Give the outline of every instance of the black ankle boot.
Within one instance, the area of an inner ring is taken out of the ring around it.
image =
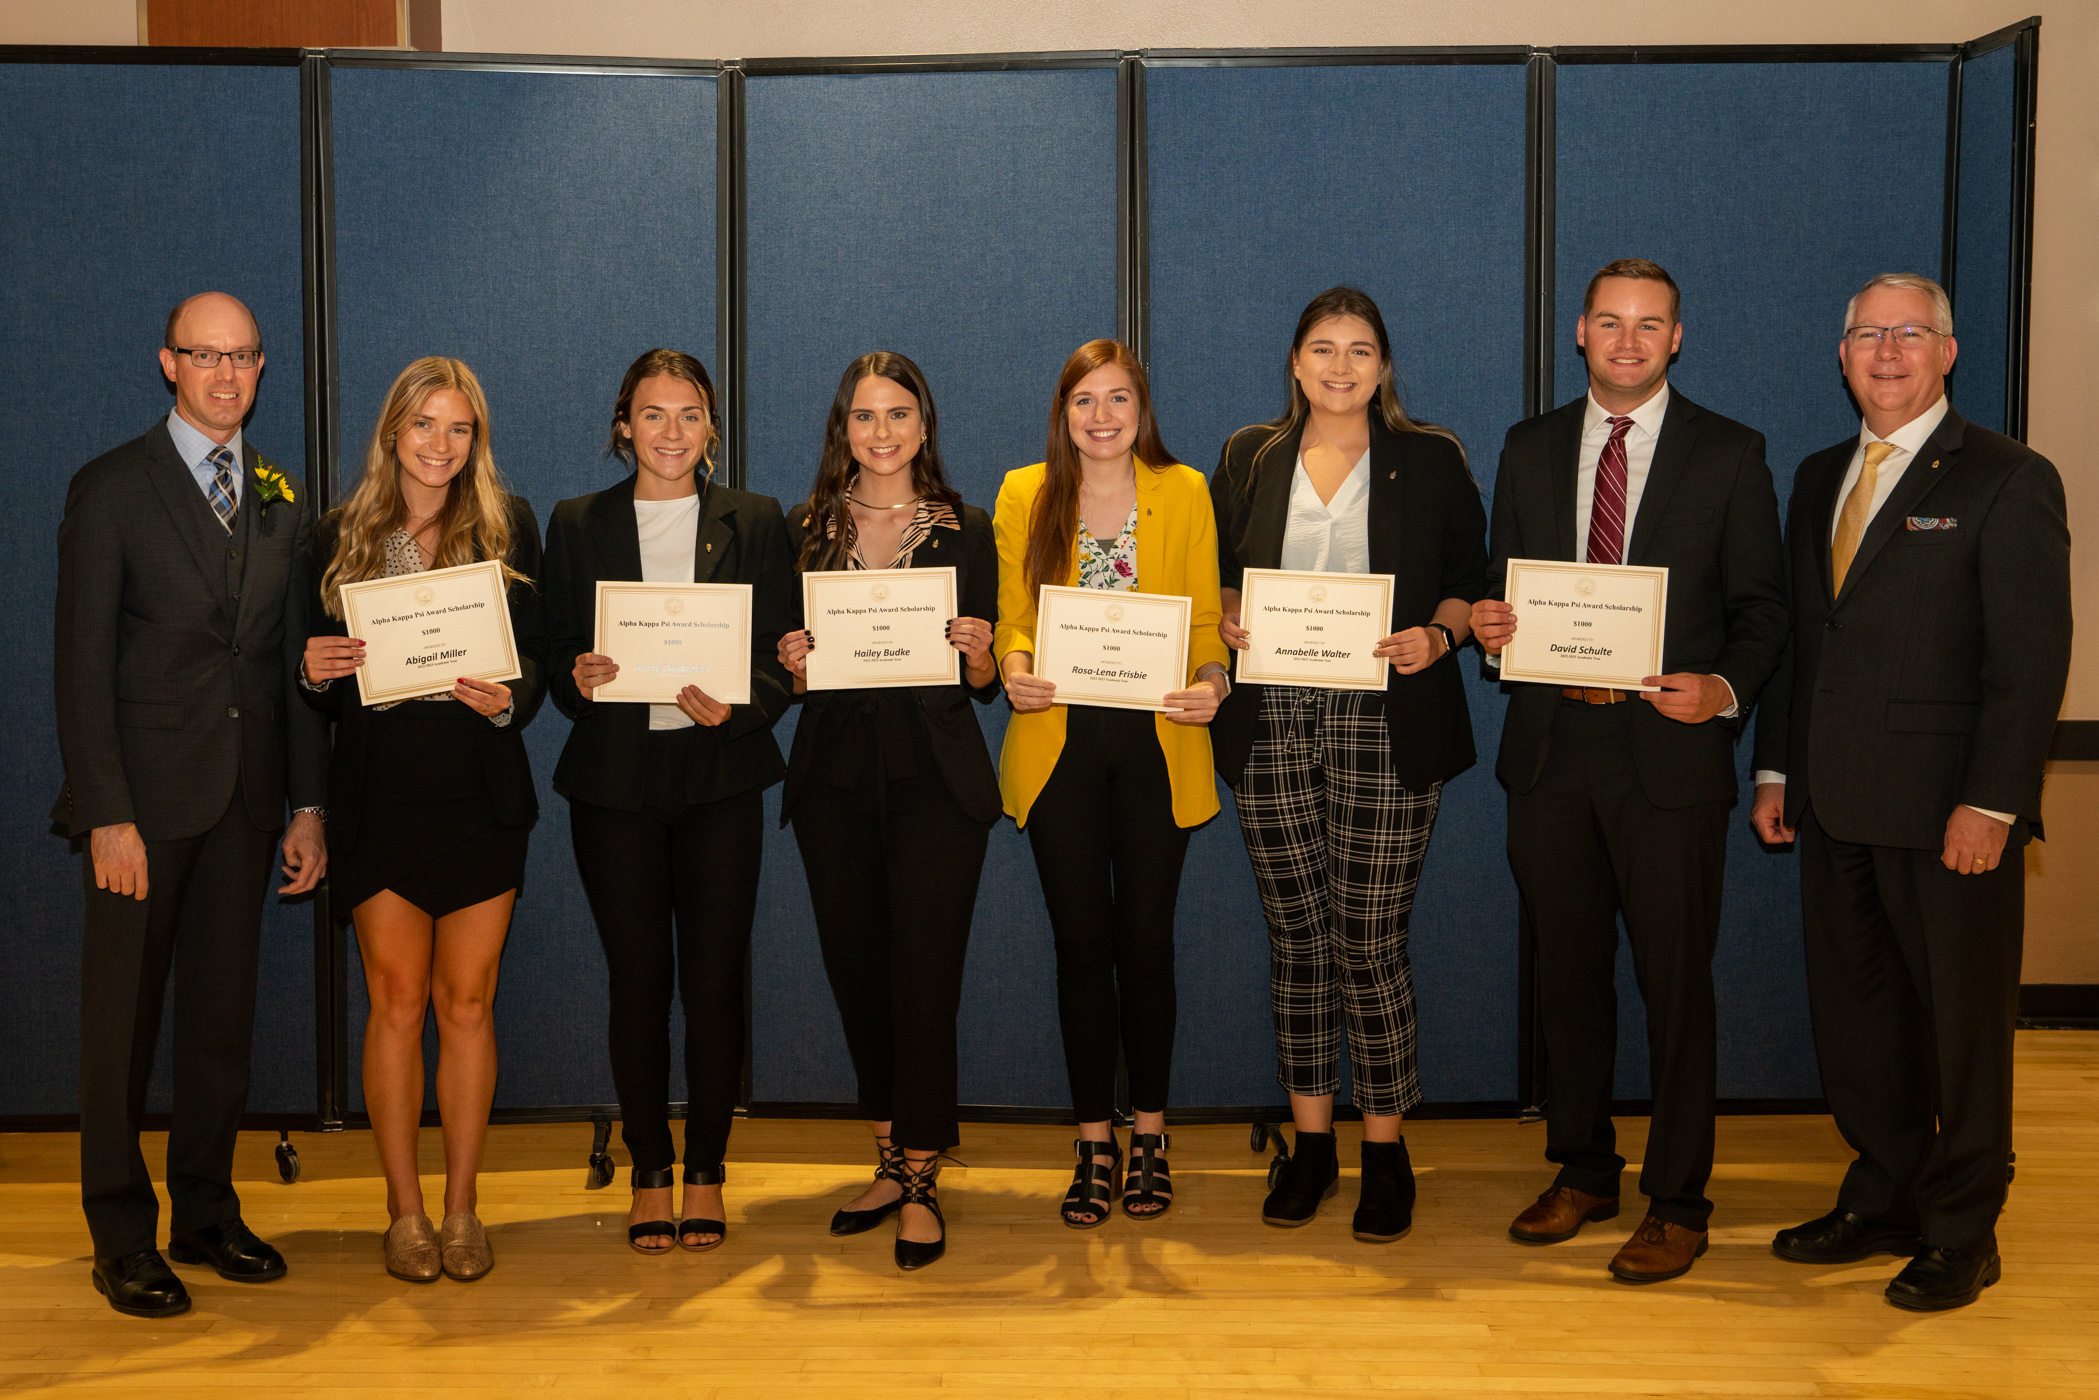
[[[1388,1144],[1365,1141],[1361,1145],[1361,1195],[1353,1219],[1353,1233],[1357,1240],[1374,1243],[1394,1242],[1409,1230],[1417,1189],[1404,1139]]]
[[[1337,1193],[1339,1173],[1335,1133],[1296,1133],[1294,1154],[1285,1161],[1263,1205],[1263,1223],[1294,1229],[1312,1222],[1321,1201]]]

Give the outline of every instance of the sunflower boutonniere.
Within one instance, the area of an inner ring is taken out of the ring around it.
[[[258,502],[266,513],[269,506],[279,501],[294,503],[296,499],[294,488],[286,475],[272,462],[258,454],[257,464],[254,469]]]

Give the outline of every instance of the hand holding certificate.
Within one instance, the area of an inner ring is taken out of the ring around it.
[[[1375,652],[1390,628],[1393,575],[1304,572],[1247,568],[1241,586],[1241,625],[1248,633],[1246,650],[1236,653],[1239,680],[1286,686],[1380,690],[1387,686],[1388,661]]]
[[[1186,686],[1189,622],[1193,600],[1180,596],[1044,585],[1039,591],[1033,675],[1056,686],[1054,702],[1167,712],[1166,696]]]
[[[682,690],[691,685],[722,705],[750,704],[752,586],[743,584],[669,584],[600,580],[596,588],[594,651],[618,664],[616,676],[593,689],[594,700],[675,704]]]
[[[1509,559],[1504,596],[1515,611],[1520,629],[1501,652],[1502,679],[1564,686],[1650,691],[1646,679],[1661,672],[1668,576],[1667,568]]]
[[[364,663],[356,670],[361,702],[368,706],[452,691],[458,679],[504,682],[522,677],[508,606],[506,581],[498,561],[479,563],[342,585],[340,597],[347,634],[364,642]]]
[[[956,569],[948,568],[818,571],[803,574],[805,627],[820,646],[806,653],[806,683],[809,691],[953,684],[959,681],[960,654],[949,643],[946,624],[957,616]]]

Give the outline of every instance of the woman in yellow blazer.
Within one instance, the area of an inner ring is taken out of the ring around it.
[[[1066,1224],[1084,1229],[1105,1223],[1121,1153],[1111,1130],[1118,1044],[1126,1064],[1136,1124],[1121,1206],[1134,1220],[1157,1219],[1172,1204],[1164,1120],[1175,1022],[1172,928],[1189,831],[1219,812],[1207,726],[1227,692],[1228,653],[1216,625],[1221,616],[1215,521],[1205,478],[1172,458],[1159,438],[1143,367],[1126,347],[1109,339],[1079,346],[1063,368],[1050,418],[1046,462],[1009,472],[997,500],[994,527],[1000,563],[999,615],[993,638],[1013,712],[1000,761],[1004,810],[1028,833],[1050,916],[1057,954],[1059,1015],[1079,1133],[1074,1179],[1061,1209]],[[1188,687],[1165,693],[1161,713],[1056,703],[1055,685],[1032,674],[1038,591],[1045,584],[1190,596]]]

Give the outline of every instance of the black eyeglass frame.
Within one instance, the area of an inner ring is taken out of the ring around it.
[[[215,368],[222,357],[252,356],[254,363],[242,366],[235,357],[235,369],[253,369],[259,367],[263,360],[264,352],[260,347],[250,350],[223,351],[200,347],[181,347],[167,346],[166,349],[175,354],[188,356],[194,367],[207,369]],[[201,361],[198,356],[210,355],[209,362]]]

